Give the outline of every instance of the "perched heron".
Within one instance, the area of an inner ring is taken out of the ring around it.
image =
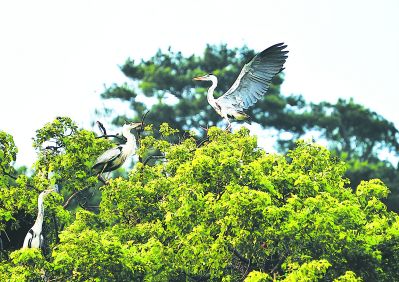
[[[230,118],[234,118],[237,120],[246,120],[249,116],[243,111],[253,105],[266,94],[269,87],[274,76],[281,72],[284,64],[287,58],[288,51],[283,51],[287,46],[282,43],[278,43],[257,54],[249,63],[245,64],[235,82],[227,92],[217,99],[213,98],[213,93],[217,85],[218,81],[217,77],[212,74],[208,74],[193,78],[194,80],[211,81],[213,85],[208,89],[207,98],[208,102],[222,118],[226,120],[228,124],[227,129],[231,128]]]
[[[44,207],[43,200],[44,202],[44,197],[52,192],[57,192],[57,188],[56,187],[51,189],[45,190],[40,193],[38,197],[38,214],[35,222],[28,232],[24,240],[23,247],[24,248],[42,248],[43,244],[42,225],[43,225],[44,215]]]
[[[121,167],[129,155],[133,154],[136,148],[136,140],[134,136],[131,132],[132,129],[141,128],[144,124],[140,122],[141,123],[133,123],[125,124],[122,129],[122,134],[127,140],[126,144],[122,144],[108,150],[98,157],[95,163],[92,168],[97,172],[98,179],[107,185],[107,182],[102,175],[103,172],[109,172]]]

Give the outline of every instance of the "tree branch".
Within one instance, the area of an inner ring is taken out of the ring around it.
[[[18,177],[14,176],[15,175],[10,174],[3,169],[5,168],[2,168],[3,174],[15,180],[17,180]]]
[[[117,139],[122,142],[126,142],[126,138],[122,137],[124,136],[121,137],[121,136],[117,134],[115,135],[106,135],[96,136],[96,139],[103,138],[108,139],[108,137],[112,137]]]
[[[141,123],[141,127],[138,131],[137,129],[137,137],[136,144],[139,149],[141,142],[141,132],[145,131],[144,130],[144,125],[145,125],[144,121],[146,117],[149,112],[149,110],[147,110],[147,112],[142,116]],[[141,162],[142,164],[143,161],[141,156],[139,156],[139,162]]]
[[[277,262],[273,268],[272,268],[270,272],[273,273],[274,273],[281,264],[283,261],[285,257],[286,256],[280,256],[279,260]]]
[[[53,224],[54,222],[55,235],[57,245],[59,243],[58,230],[58,224],[57,219],[54,212],[52,214]]]
[[[209,141],[209,137],[205,137],[204,139],[200,141],[197,145],[197,148],[202,147],[200,146],[204,145],[205,142]]]
[[[88,190],[89,189],[91,188],[89,187],[87,187],[81,190],[79,190],[73,193],[66,201],[63,205],[64,210],[66,207],[67,209],[67,207],[73,199],[81,193]]]
[[[200,275],[196,275],[188,274],[188,276],[192,279],[196,281],[209,281],[210,277],[210,273],[206,273],[208,274]]]
[[[100,130],[105,137],[107,135],[106,130],[102,123],[100,121],[96,121],[97,124]]]
[[[102,138],[108,139],[109,137],[116,138],[120,141],[122,142],[126,142],[126,138],[117,134],[118,135],[108,135],[106,130],[104,126],[100,121],[96,121],[97,124],[102,134],[101,136],[96,136],[97,139]]]
[[[152,159],[165,159],[165,156],[163,155],[154,155],[147,157],[145,161],[144,160],[143,165],[145,165]]]
[[[14,180],[17,180],[18,178],[18,176],[13,175],[7,172],[6,171],[3,166],[0,166],[1,170],[3,173],[5,175],[9,177]],[[32,189],[34,189],[39,192],[39,190],[35,187],[31,185],[28,183],[27,182],[26,186]]]
[[[242,262],[246,264],[250,265],[251,263],[250,259],[245,258],[238,250],[232,247],[229,247],[229,250]]]
[[[150,111],[151,110],[147,110],[147,111],[142,117],[141,122],[144,127],[144,123],[145,125],[144,121],[147,115]]]

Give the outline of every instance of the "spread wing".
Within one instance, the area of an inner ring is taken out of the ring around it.
[[[232,86],[226,93],[217,99],[217,102],[222,105],[230,105],[235,107],[240,110],[246,109],[253,105],[266,94],[269,87],[274,76],[283,70],[283,66],[287,58],[288,51],[283,51],[287,46],[282,43],[278,43],[257,54],[249,63],[245,64],[234,84]]]
[[[122,147],[121,146],[117,146],[119,147],[112,148],[106,151],[101,155],[98,157],[95,163],[92,168],[95,169],[106,163],[112,162],[114,160],[120,155],[122,151]]]

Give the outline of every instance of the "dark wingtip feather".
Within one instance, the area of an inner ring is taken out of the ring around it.
[[[289,52],[288,50],[284,50],[287,46],[282,42],[273,45],[267,48],[258,54],[260,56],[265,56],[269,54],[275,53],[285,55]]]
[[[269,47],[256,55],[252,61],[253,67],[255,67],[255,65],[264,64],[268,65],[271,67],[276,67],[278,68],[271,72],[275,73],[274,74],[281,72],[280,67],[283,67],[284,64],[289,55],[287,55],[288,51],[283,49],[287,47],[288,46],[283,43],[279,43]]]

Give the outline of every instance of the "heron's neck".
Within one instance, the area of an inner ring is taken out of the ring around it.
[[[124,145],[130,147],[132,150],[136,148],[136,139],[132,133],[131,134],[130,130],[124,130],[122,133],[123,135],[127,140],[126,144]]]
[[[212,80],[212,84],[208,90],[207,97],[208,103],[212,105],[212,106],[215,105],[215,99],[213,95],[214,91],[217,86],[218,81],[216,77],[212,77],[211,82]]]
[[[44,218],[44,206],[43,202],[44,198],[44,194],[40,194],[38,198],[38,214],[35,222],[33,227],[31,228],[35,229],[36,232],[40,233],[42,229],[42,226]]]

